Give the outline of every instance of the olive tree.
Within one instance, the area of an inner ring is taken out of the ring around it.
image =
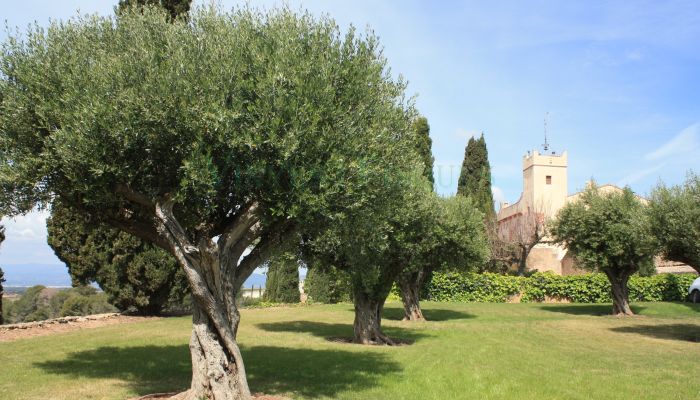
[[[668,187],[660,183],[652,192],[649,210],[654,234],[659,242],[662,253],[668,259],[684,263],[692,267],[700,273],[700,176],[691,172],[683,185]]]
[[[651,227],[645,206],[628,186],[620,193],[600,193],[596,185],[592,184],[582,195],[580,199],[565,206],[559,211],[551,227],[551,234],[555,242],[564,245],[573,255],[578,265],[590,271],[598,271],[604,273],[610,281],[613,301],[613,314],[618,315],[634,315],[630,307],[627,284],[631,275],[651,264],[656,253],[656,243],[651,232]]]
[[[236,338],[240,317],[235,297],[246,278],[289,240],[298,241],[296,232],[319,221],[364,213],[367,206],[393,196],[392,186],[379,183],[405,169],[411,146],[406,144],[412,109],[405,101],[405,83],[392,79],[375,35],[359,35],[352,29],[342,36],[334,21],[282,9],[261,13],[246,7],[226,14],[211,8],[192,11],[187,22],[179,19],[172,22],[164,11],[146,7],[142,12],[127,12],[117,17],[81,16],[7,39],[0,60],[0,214],[19,215],[57,199],[91,217],[158,246],[171,254],[185,273],[194,302],[190,348],[193,368],[191,386],[180,398],[239,399],[251,398],[243,361]]]
[[[406,268],[403,246],[410,246],[425,229],[421,226],[430,222],[433,192],[429,181],[422,176],[423,170],[420,160],[416,158],[415,168],[403,179],[399,178],[386,182],[385,186],[391,186],[395,196],[379,198],[370,206],[371,212],[348,218],[330,220],[323,224],[323,232],[312,235],[313,239],[306,242],[304,259],[308,259],[312,269],[330,266],[346,273],[351,287],[355,313],[353,328],[353,342],[363,344],[378,344],[395,345],[395,341],[384,334],[381,328],[381,321],[384,304],[398,275]]]
[[[400,291],[404,310],[404,320],[419,321],[425,319],[419,303],[421,289],[427,277],[437,270],[466,271],[474,269],[486,262],[489,256],[488,242],[483,221],[484,216],[477,208],[471,199],[463,196],[455,196],[448,198],[443,198],[433,195],[430,199],[431,206],[424,211],[424,220],[422,224],[416,224],[411,236],[404,237],[403,241],[395,243],[395,252],[393,257],[398,264],[405,266],[395,280]]]

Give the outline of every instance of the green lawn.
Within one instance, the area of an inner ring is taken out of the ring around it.
[[[384,399],[700,399],[700,307],[687,304],[639,303],[633,307],[640,315],[626,320],[608,316],[611,305],[425,303],[425,314],[432,322],[415,324],[398,321],[401,311],[397,302],[386,305],[385,331],[392,336],[415,341],[413,345],[396,348],[363,346],[329,342],[326,337],[350,335],[353,312],[350,304],[245,310],[239,335],[253,392],[288,395],[294,398]],[[189,318],[171,318],[147,322],[118,325],[0,344],[0,399],[121,399],[149,393],[183,389],[189,384]]]

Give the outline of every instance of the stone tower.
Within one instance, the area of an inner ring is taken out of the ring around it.
[[[537,150],[527,153],[523,158],[523,189],[521,210],[528,206],[532,211],[545,214],[546,217],[553,217],[559,209],[563,207],[567,201],[568,191],[567,173],[568,161],[567,151],[560,154],[540,154]]]

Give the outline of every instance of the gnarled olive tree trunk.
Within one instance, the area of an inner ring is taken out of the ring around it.
[[[175,399],[189,400],[212,399],[247,399],[251,397],[246,381],[245,373],[241,359],[237,361],[236,357],[226,346],[216,327],[199,306],[195,306],[193,313],[193,328],[189,346],[191,354],[192,366],[192,379],[190,389],[176,396]],[[237,320],[232,327],[235,332]]]
[[[420,307],[420,290],[424,283],[426,278],[430,274],[424,269],[419,270],[419,271],[408,274],[402,274],[395,280],[400,290],[404,311],[404,321],[425,321],[425,318]]]
[[[209,233],[200,235],[193,240],[180,226],[172,211],[172,202],[168,201],[163,204],[155,204],[156,214],[160,222],[159,233],[166,241],[170,250],[186,273],[194,301],[193,328],[190,343],[192,362],[192,380],[190,390],[176,395],[175,399],[198,400],[246,400],[251,398],[242,357],[236,339],[240,317],[235,301],[236,295],[245,280],[257,266],[269,257],[271,251],[279,242],[260,232],[255,203],[243,209],[214,242]],[[244,251],[252,246],[253,250],[239,262]],[[284,237],[281,233],[276,237]]]
[[[354,328],[354,342],[361,344],[390,345],[398,344],[384,334],[381,329],[381,321],[382,313],[385,301],[391,287],[391,280],[387,288],[383,288],[373,294],[369,294],[361,287],[354,285],[353,292],[353,299],[355,311]]]
[[[611,287],[613,304],[613,314],[620,316],[629,316],[634,315],[629,304],[629,297],[628,282],[630,277],[633,272],[629,270],[606,270],[605,273],[611,283]]]

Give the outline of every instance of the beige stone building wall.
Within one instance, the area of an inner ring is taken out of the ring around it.
[[[566,204],[570,202],[579,201],[582,191],[568,196],[568,156],[567,152],[547,154],[541,154],[535,150],[526,154],[523,158],[522,166],[523,170],[523,191],[518,201],[514,204],[502,203],[497,216],[499,231],[512,239],[522,233],[524,226],[532,225],[532,218],[538,218],[548,220],[555,218],[559,210]],[[531,251],[527,259],[527,265],[529,270],[548,271],[563,275],[573,275],[587,272],[576,267],[573,257],[563,247],[542,243],[535,246]],[[674,273],[695,272],[691,267],[676,263],[672,265],[658,258],[656,263],[658,272],[670,272]],[[618,187],[608,184],[599,186],[599,191],[604,194],[623,191]],[[646,203],[646,199],[639,197],[640,200]]]

